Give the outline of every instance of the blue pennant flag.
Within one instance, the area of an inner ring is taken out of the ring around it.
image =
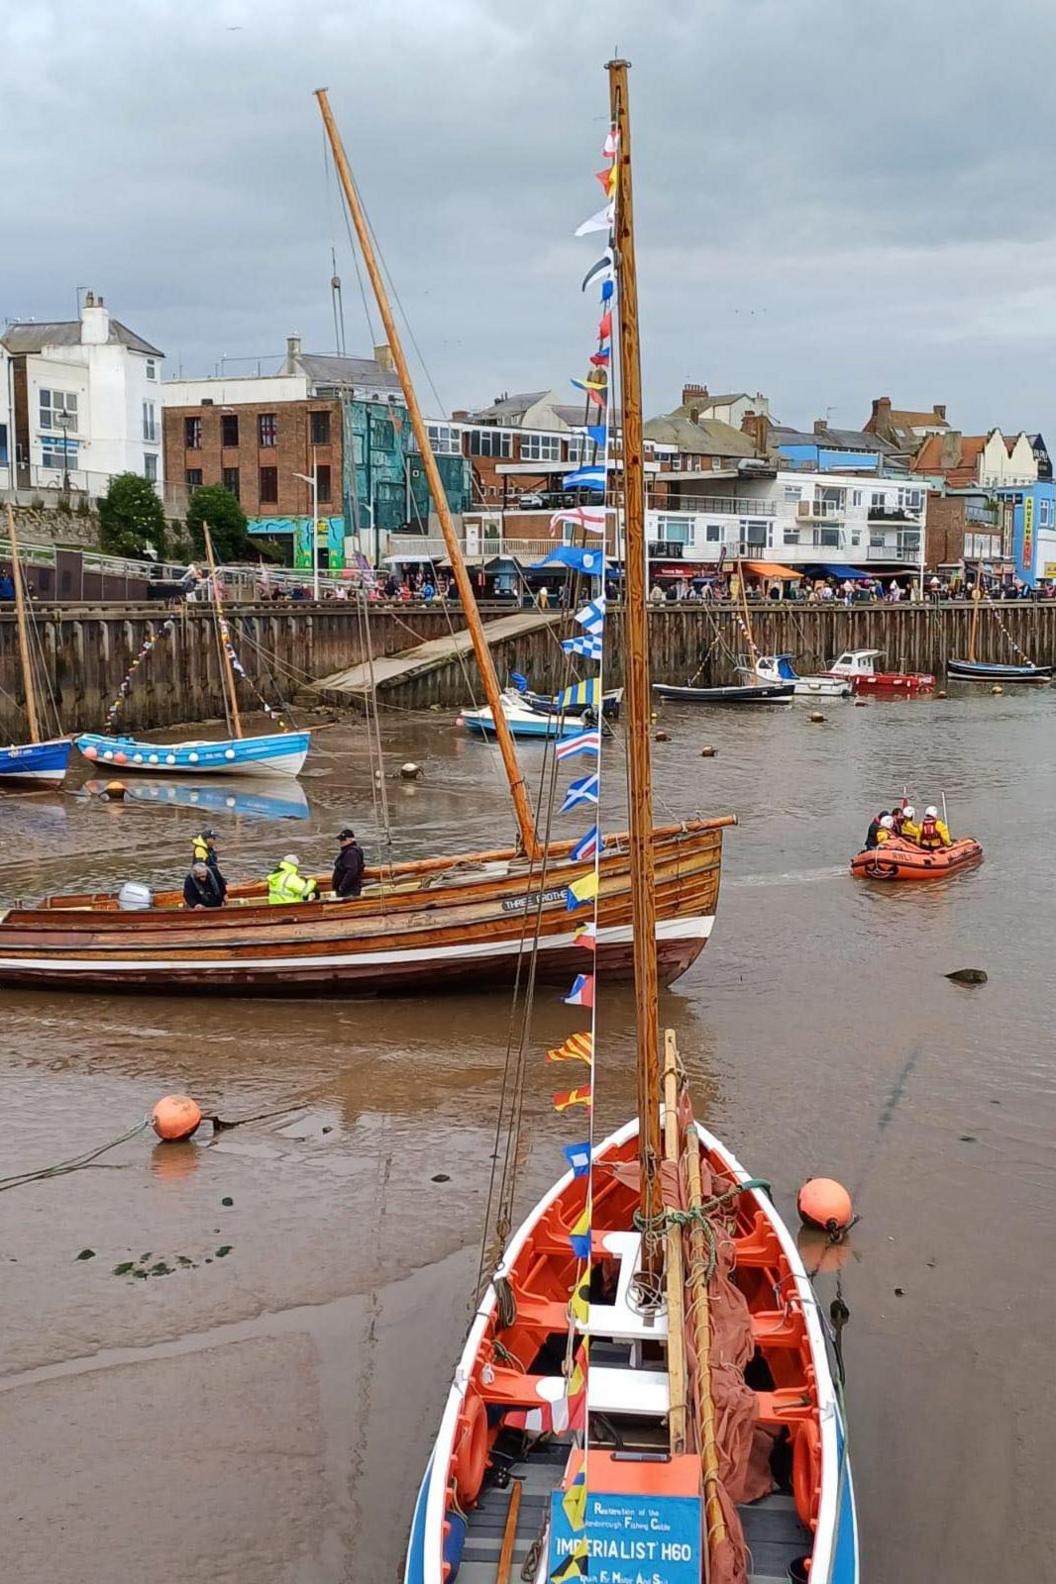
[[[607,425],[587,425],[586,430],[588,436],[600,450],[604,451],[607,445],[608,433]]]
[[[601,300],[603,303],[608,301],[614,296],[615,286],[613,279],[605,279],[601,286]]]
[[[603,656],[603,639],[600,635],[596,636],[588,634],[581,636],[577,636],[561,641],[561,647],[567,653],[575,654],[588,659],[600,661]]]
[[[597,804],[599,799],[599,773],[595,772],[569,784],[560,812],[565,814],[583,803]]]
[[[588,633],[595,637],[600,637],[604,628],[606,600],[604,595],[600,595],[576,613],[575,619],[584,629]]]
[[[528,681],[525,675],[517,671],[512,671],[510,674],[511,681],[518,691],[523,693],[527,691],[528,687]]]
[[[586,575],[602,576],[604,572],[604,552],[599,548],[586,548],[575,546],[558,546],[541,561],[533,565],[529,570],[540,570],[551,564],[559,564]]]
[[[606,490],[606,473],[603,465],[586,466],[564,475],[563,484],[564,489],[587,488],[602,492]]]
[[[564,1146],[563,1153],[568,1162],[575,1177],[587,1176],[590,1170],[591,1154],[591,1143],[589,1139],[582,1142]]]

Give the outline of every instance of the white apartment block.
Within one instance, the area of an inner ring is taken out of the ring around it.
[[[113,475],[131,471],[162,485],[161,367],[164,353],[111,316],[102,298],[88,291],[78,320],[59,322],[16,322],[8,325],[0,338],[4,356],[5,389],[13,433],[12,462],[16,487],[43,492],[67,488],[99,495]]]

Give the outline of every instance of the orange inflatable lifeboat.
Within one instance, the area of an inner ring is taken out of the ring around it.
[[[883,881],[909,881],[932,880],[978,863],[983,859],[983,848],[972,838],[963,838],[944,848],[926,849],[896,837],[876,848],[861,851],[851,860],[851,873],[857,877]]]

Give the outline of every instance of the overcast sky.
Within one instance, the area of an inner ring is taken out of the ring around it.
[[[781,421],[860,426],[877,394],[913,408],[944,400],[956,427],[1056,428],[1056,220],[1051,189],[1056,9],[1037,0],[890,0],[880,9],[845,0],[388,0],[292,6],[288,0],[35,1],[3,20],[0,318],[72,318],[77,286],[100,290],[116,315],[167,352],[167,374],[210,372],[221,356],[276,358],[292,331],[314,352],[335,349],[329,289],[331,240],[337,244],[349,350],[366,350],[370,340],[333,184],[328,191],[314,87],[326,85],[372,220],[444,408],[480,404],[501,392],[558,386],[580,369],[593,332],[594,306],[578,292],[598,239],[572,240],[573,228],[600,204],[594,177],[608,109],[603,64],[615,45],[630,59],[646,407],[653,413],[677,405],[683,380],[767,393]]]

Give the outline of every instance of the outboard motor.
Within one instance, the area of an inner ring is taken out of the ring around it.
[[[118,893],[118,905],[121,910],[129,911],[150,909],[153,905],[153,894],[150,887],[140,882],[129,881],[124,883]]]

